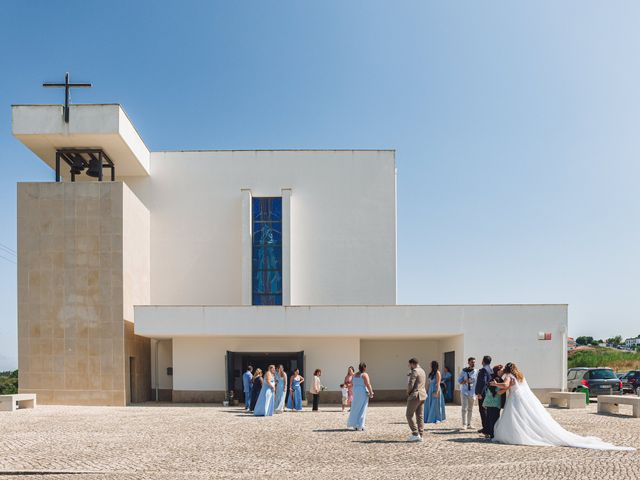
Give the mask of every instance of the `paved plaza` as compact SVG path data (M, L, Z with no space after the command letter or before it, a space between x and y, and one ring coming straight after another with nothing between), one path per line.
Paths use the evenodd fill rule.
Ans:
M637 479L640 474L640 453L610 452L576 449L495 445L482 439L473 431L458 431L460 406L447 406L447 422L430 428L423 444L405 443L408 433L402 405L371 406L365 432L355 432L345 429L346 417L337 406L321 406L321 412L287 413L268 418L255 418L232 406L150 405L123 408L99 407L40 406L36 409L0 413L0 478L99 479L302 478L306 479L361 478L371 479L444 478L538 479L545 478L600 478ZM640 420L618 415L597 415L593 403L588 410L550 410L553 416L568 429L583 435L595 435L613 443L640 448Z

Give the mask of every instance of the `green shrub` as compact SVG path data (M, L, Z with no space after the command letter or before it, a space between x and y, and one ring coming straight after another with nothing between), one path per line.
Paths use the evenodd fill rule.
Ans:
M18 370L13 371L0 372L0 395L5 394L14 394L18 393Z

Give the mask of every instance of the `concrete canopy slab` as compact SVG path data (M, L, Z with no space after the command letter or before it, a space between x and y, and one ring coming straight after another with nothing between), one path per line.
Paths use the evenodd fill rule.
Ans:
M52 168L55 168L55 151L63 148L98 148L104 150L114 163L117 176L149 176L149 151L142 139L120 105L114 104L95 105L70 105L70 123L64 123L63 105L12 105L12 132L20 141ZM79 175L78 180L89 179L84 175ZM62 172L65 177L68 168L62 168Z
M515 339L526 325L537 338L537 330L566 331L567 313L566 305L417 305L315 306L205 306L135 305L135 334L156 338L172 338L184 336L265 336L392 338L440 338L471 333L489 326L503 333L512 330Z

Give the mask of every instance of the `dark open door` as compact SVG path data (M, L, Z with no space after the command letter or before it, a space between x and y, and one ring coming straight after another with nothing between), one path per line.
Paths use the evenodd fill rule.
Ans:
M230 391L234 391L234 398L240 400L244 397L243 391L242 376L245 371L247 366L250 365L255 369L260 368L264 373L270 364L277 365L281 363L284 367L289 379L291 374L295 368L299 368L301 376L304 376L304 351L296 352L238 352L226 351L225 362L225 383L227 395ZM304 387L302 393L304 399Z

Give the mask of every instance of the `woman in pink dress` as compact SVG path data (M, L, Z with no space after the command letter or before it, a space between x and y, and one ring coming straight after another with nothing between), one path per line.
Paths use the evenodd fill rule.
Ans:
M345 376L344 383L345 386L348 390L348 400L347 405L351 406L351 405L353 398L353 378L355 371L355 370L351 365L348 369L347 375Z

